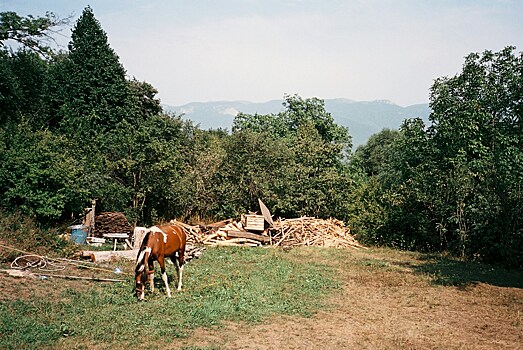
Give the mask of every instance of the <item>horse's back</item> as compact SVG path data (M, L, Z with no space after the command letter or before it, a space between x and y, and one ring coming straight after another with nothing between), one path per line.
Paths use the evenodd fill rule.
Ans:
M185 251L186 241L186 235L182 228L178 226L174 225L166 225L164 226L156 226L164 235L164 239L166 255L172 254L178 251Z

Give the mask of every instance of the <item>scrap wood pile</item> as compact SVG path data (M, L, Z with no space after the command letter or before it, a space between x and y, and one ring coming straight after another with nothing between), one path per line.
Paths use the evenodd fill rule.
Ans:
M193 226L182 224L188 236L188 242L214 246L256 246L265 245L291 247L298 246L319 246L343 248L348 247L355 248L366 248L358 243L343 221L331 218L326 220L309 217L304 217L293 219L282 219L274 222L273 226L261 232L253 232L246 230L241 220L239 221L227 220L203 226Z
M103 237L104 234L115 233L125 233L130 234L132 230L131 226L128 221L124 214L120 212L103 212L95 216L95 224L94 235L97 237Z
M202 255L205 248L196 246L190 243L188 243L186 247L186 252L185 250L184 258L185 262L189 262L193 259L198 258Z
M256 233L247 231L242 220L234 221L230 219L205 226L208 231L202 236L200 236L200 242L206 245L219 246L233 246L237 245L254 246L259 246L263 244L270 243L270 238L265 231Z
M202 235L202 231L199 225L195 225L195 226L184 223L180 221L174 220L170 220L170 224L176 225L181 227L186 234L188 243L189 242L198 243L202 243L200 242L200 238Z
M186 262L188 262L193 259L198 257L203 254L204 248L194 245L199 242L198 239L202 234L201 230L199 226L194 226L175 220L171 220L171 224L177 225L181 227L186 234L187 238L187 243L184 258Z
M272 240L275 241L274 245L283 246L318 246L342 248L366 248L359 243L350 232L349 228L345 226L344 222L333 218L327 220L310 217L301 217L303 218L289 219L276 221L271 231L272 235Z
M182 227L187 236L188 246L189 244L218 245L238 245L257 246L267 242L271 239L268 236L250 232L244 230L240 221L235 222L230 219L227 220L207 225L201 225L192 226L178 221L172 220L171 223Z

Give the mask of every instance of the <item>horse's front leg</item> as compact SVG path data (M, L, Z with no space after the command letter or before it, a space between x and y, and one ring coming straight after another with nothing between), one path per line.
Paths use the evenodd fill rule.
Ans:
M171 291L169 287L167 273L166 275L165 262L164 257L162 257L158 259L159 264L160 264L162 275L162 279L165 285L166 291L169 298L171 297Z
M154 263L155 262L152 261L148 262L149 268L148 277L151 293L154 292Z

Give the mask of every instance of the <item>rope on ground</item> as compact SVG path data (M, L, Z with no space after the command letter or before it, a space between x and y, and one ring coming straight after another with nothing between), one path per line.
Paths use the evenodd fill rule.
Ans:
M52 269L48 269L45 271L55 271L64 270L66 266L59 265L55 263L61 261L82 268L96 270L113 273L113 270L92 266L87 265L86 262L78 261L67 259L56 259L42 256L25 251L12 247L1 244L0 243L0 247L12 250L26 255L17 258L12 262L11 267L14 269L21 269L23 270L35 267L37 267L42 270L47 266L53 266ZM131 273L119 272L125 275L132 275ZM19 261L21 262L16 262L20 258L26 258ZM25 262L25 266L19 265L24 262ZM14 264L19 267L14 267L13 264Z
M47 257L42 256L33 254L25 255L17 257L11 264L11 268L16 269L24 270L33 268L37 268L41 271L51 272L65 270L66 266L64 265L59 265L50 261Z

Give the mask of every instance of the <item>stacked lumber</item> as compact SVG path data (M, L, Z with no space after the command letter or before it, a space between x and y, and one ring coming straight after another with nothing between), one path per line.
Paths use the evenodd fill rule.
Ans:
M171 220L170 223L171 224L181 227L186 234L188 243L189 242L198 243L202 243L203 235L201 228L197 225L191 225L175 220Z
M270 243L270 237L266 234L250 232L245 229L243 221L234 221L229 219L221 222L211 224L206 226L209 230L201 237L199 242L205 245L218 246L259 246L263 244Z
M246 229L243 218L237 221L230 219L205 225L199 225L193 226L174 220L170 223L180 225L186 233L188 242L194 245L223 246L250 246L254 247L265 245L289 247L308 246L319 246L326 247L367 249L357 241L343 221L334 218L322 219L311 217L302 217L291 219L282 219L273 222L271 227L262 232L253 232Z
M230 219L203 226L192 226L180 223L188 234L188 241L193 243L214 246L258 246L265 245L291 247L304 246L317 246L343 248L349 247L357 249L364 248L354 237L343 221L332 218L324 220L312 217L304 217L292 219L281 219L273 223L272 227L262 232L254 232L247 230L244 224L244 220L234 221Z
M124 214L120 212L103 212L95 217L95 226L94 235L97 237L103 237L104 234L117 233L125 233L129 234L132 232L132 228Z
M350 232L350 229L345 226L344 222L333 218L325 220L312 217L303 217L301 218L281 220L274 223L271 233L273 245L278 246L318 246L344 248L348 247L357 249L362 248L366 248L359 243Z

